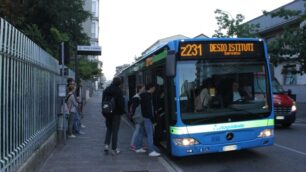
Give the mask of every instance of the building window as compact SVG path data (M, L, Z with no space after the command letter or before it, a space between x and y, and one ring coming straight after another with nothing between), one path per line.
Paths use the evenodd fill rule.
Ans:
M296 85L297 83L297 79L296 68L294 64L293 66L291 65L289 66L284 66L283 70L284 80L284 85Z
M91 31L91 38L96 38L96 23L94 22L92 22Z
M97 17L98 16L97 13L97 2L96 1L92 1L92 11L93 17Z

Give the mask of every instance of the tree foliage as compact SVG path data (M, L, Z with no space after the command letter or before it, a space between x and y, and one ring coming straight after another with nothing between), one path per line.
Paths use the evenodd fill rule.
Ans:
M23 24L25 19L25 12L23 5L15 0L0 0L0 17L2 17L8 21L15 26L18 26Z
M102 76L101 71L102 70L98 68L98 63L95 61L90 61L84 57L79 60L78 65L79 77L85 80L93 80L97 78L98 77Z
M306 13L301 11L284 9L285 8L280 8L282 9L272 12L264 12L265 15L274 18L276 17L286 19L284 20L294 19L297 24L295 25L287 25L283 26L282 31L277 37L268 43L268 50L271 60L271 62L277 65L284 62L290 62L290 64L294 64L300 67L294 71L290 72L297 73L301 73L301 74L306 72ZM306 1L304 0L304 6L306 10ZM282 71L285 72L287 71Z
M0 16L4 18L11 23L18 29L21 30L34 41L51 54L55 57L59 58L58 51L58 47L61 41L69 41L71 48L69 49L74 49L76 45L81 44L89 44L89 37L84 33L82 28L82 24L87 18L91 16L88 11L84 11L83 6L83 0L26 0L22 1L12 0L0 0Z
M21 1L17 0L0 0L0 17L2 17L8 21L24 33L30 38L53 56L59 59L59 46L61 42L68 42L70 47L70 56L74 58L76 45L90 45L90 39L83 31L82 23L92 15L83 9L84 0L25 0ZM81 61L79 64L90 71L83 70L80 66L81 72L79 72L82 79L91 78L97 74L91 71L99 71L96 66L90 62ZM89 76L88 74L92 74L93 76Z
M237 14L235 18L232 17L230 13L219 9L215 10L215 11L218 28L213 36L214 37L222 38L239 37L245 37L243 38L250 37L255 37L258 29L260 25L248 24L244 24L243 22L245 18L242 14Z
M285 25L282 30L281 34L274 38L268 42L268 54L269 52L271 62L275 65L285 62L290 62L290 64L297 64L301 68L291 72L302 73L306 73L306 16L305 11L303 12L295 10L290 10L282 8L278 10L273 12L268 12L264 11L264 15L271 16L272 18L277 17L287 20L294 18L297 24L294 26L290 25ZM237 14L235 19L228 13L219 9L215 11L218 28L213 36L214 37L259 37L257 34L260 26L256 25L243 23L244 19L244 15ZM301 28L299 23L304 23L304 24ZM306 10L306 1L305 1L304 5Z

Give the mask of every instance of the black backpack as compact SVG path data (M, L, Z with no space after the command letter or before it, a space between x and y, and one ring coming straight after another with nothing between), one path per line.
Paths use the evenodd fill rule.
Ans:
M115 108L115 98L112 96L107 96L102 102L102 113L105 118L108 118L112 116L114 112Z

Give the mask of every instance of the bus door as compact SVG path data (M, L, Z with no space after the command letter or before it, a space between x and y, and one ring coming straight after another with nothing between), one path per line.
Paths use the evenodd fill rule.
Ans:
M166 114L165 92L166 88L165 83L165 73L163 68L159 66L154 72L154 80L156 88L154 95L154 106L156 114L155 115L155 119L157 123L157 124L156 128L155 126L154 139L157 144L161 144L162 146L166 148L167 147L168 135L168 126L169 126L168 122L168 118Z
M129 100L133 99L132 98L136 93L136 75L131 75L129 76L128 77L128 87L129 91L128 89L129 96Z

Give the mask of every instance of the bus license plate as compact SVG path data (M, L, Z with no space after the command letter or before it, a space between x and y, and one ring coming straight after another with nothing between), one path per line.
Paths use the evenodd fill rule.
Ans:
M229 146L224 146L223 149L223 151L232 151L237 150L237 145L227 145Z
M284 116L276 116L276 119L280 120L284 120Z

